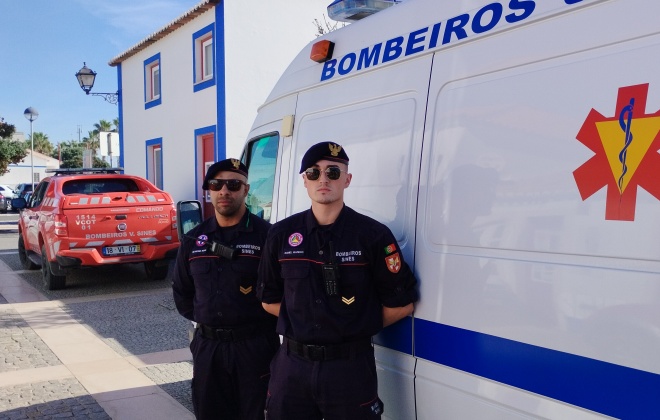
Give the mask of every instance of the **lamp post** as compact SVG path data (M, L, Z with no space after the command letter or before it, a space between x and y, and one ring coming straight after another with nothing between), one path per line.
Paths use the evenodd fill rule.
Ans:
M119 92L111 93L92 93L90 92L94 85L95 79L97 73L87 67L84 61L84 65L75 75L81 88L87 95L100 96L104 98L108 102L116 105L118 101Z
M30 121L30 127L31 149L30 159L31 161L31 176L32 190L34 193L34 169L33 156L34 150L33 127L33 121L36 120L39 115L36 109L32 107L28 107L24 112L24 117Z

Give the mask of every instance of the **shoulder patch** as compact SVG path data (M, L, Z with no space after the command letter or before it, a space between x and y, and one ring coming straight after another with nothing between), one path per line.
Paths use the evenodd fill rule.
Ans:
M396 274L400 271L401 267L401 259L398 252L396 253L386 257L385 260L386 265L389 271Z

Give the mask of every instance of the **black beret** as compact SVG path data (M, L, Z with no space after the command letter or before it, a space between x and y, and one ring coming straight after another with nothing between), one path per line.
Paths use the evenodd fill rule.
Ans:
M206 174L202 187L203 190L208 190L208 181L214 178L218 172L225 171L233 172L242 175L246 177L248 176L248 169L240 160L231 158L219 161L210 166Z
M348 165L349 159L345 151L342 146L331 142L321 142L310 147L304 155L302 159L300 171L299 173L302 173L309 168L315 165L319 160L328 160L343 163Z

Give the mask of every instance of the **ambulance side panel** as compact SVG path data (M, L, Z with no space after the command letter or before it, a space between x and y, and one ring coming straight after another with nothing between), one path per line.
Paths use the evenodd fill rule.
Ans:
M414 314L375 336L379 389L387 419L554 419L655 418L660 394L660 212L660 165L633 175L641 159L660 160L657 147L648 149L660 129L660 3L647 0L553 0L451 1L410 0L324 36L335 44L334 66L309 61L310 44L290 65L261 109L250 136L254 138L276 129L286 115L295 114L293 136L280 138L273 223L311 206L298 169L303 153L313 144L330 139L347 147L353 181L344 194L347 205L388 225L401 245L404 257L419 279L420 298ZM630 199L619 205L616 184L622 170L618 160L626 145L626 126L632 134L625 188L634 200L633 219L612 220L629 211ZM455 32L443 30L479 15L483 23L502 9L500 24L454 41ZM414 52L363 67L356 64L364 52L377 54L400 41ZM632 97L636 98L630 116L622 110Z
M435 54L420 179L416 257L416 271L421 281L421 299L415 310L416 397L418 419L459 418L499 419L539 417L544 418L651 418L657 415L660 375L660 280L660 201L640 187L637 192L634 221L606 220L608 178L601 180L604 186L583 202L573 172L594 157L595 152L576 139L593 108L614 124L614 157L624 149L625 135L615 108L621 88L636 86L632 142L629 152L630 170L634 170L632 156L646 152L639 144L651 142L642 124L660 128L660 121L640 119L660 110L660 36L654 15L643 1L613 1L574 11L558 19L550 19ZM595 171L590 165L589 183L603 173L610 177L622 168L606 164Z
M345 147L350 159L349 172L353 174L353 180L345 193L345 202L354 209L388 225L399 243L406 260L414 267L413 246L418 172L427 93L432 57L428 55L408 62L383 69L378 76L364 75L349 78L337 83L328 83L299 93L296 113L296 128L291 144L290 166L285 170L293 174L289 188L286 215L310 208L310 202L302 178L298 173L302 155L312 144L327 140L335 141ZM384 401L396 401L396 404L386 404L386 416L393 418L414 419L414 360L412 356L412 319L408 318L396 326L399 330L394 342L388 342L388 347L378 347L379 394Z

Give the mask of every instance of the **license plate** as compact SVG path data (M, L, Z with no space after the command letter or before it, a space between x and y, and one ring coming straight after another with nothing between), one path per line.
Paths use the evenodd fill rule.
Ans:
M124 246L119 246L103 247L103 255L105 256L124 255L140 253L140 245L122 245Z

